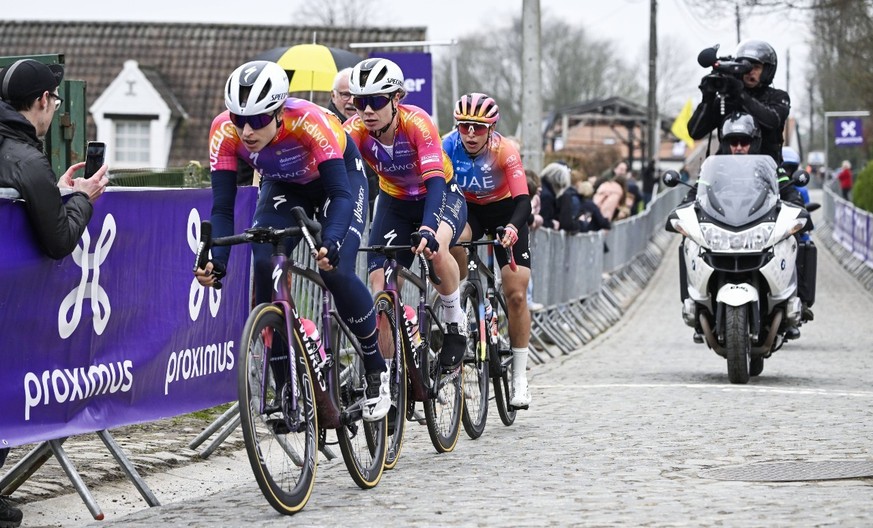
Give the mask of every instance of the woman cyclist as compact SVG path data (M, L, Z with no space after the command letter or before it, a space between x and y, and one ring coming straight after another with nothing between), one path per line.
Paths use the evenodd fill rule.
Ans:
M430 258L442 284L434 286L443 301L443 314L447 327L440 359L444 368L456 368L460 365L466 345L462 330L466 327L465 315L460 306L458 265L447 249L457 241L466 220L466 204L454 180L451 165L440 146L438 130L426 112L416 106L400 104L405 95L403 73L395 63L387 59L373 58L361 62L353 68L348 85L358 114L347 120L344 126L367 162L379 176L380 192L376 201L369 241L373 244L404 244L415 230L421 235L421 242L413 252ZM371 283L375 290L382 289L384 256L372 254L367 257ZM409 253L398 257L398 261L405 267L411 266L414 256Z
M508 310L510 339L513 355L513 371L511 405L522 408L529 406L531 400L526 375L531 319L526 300L527 287L530 280L530 257L528 220L531 213L531 204L525 172L517 149L513 144L493 129L499 119L499 109L494 99L483 93L471 93L462 96L456 103L454 110L456 129L443 138L443 147L449 156L458 182L464 192L468 209L468 218L461 240L477 240L487 233L494 234L497 227L503 226L505 230L501 242L504 247L511 249L518 268L512 272L505 252L497 252ZM459 251L452 251L456 256L466 270L466 253Z
M355 272L355 261L366 219L367 184L357 148L344 132L340 123L324 109L307 101L288 97L289 82L285 71L276 63L254 60L240 66L228 78L225 90L226 110L213 119L210 135L210 163L213 197L212 219L214 237L231 235L233 228L237 160L242 159L261 174L262 182L252 226L268 226L281 229L295 224L290 210L299 205L311 216L315 216L323 226L322 245L317 256L319 272L334 298L337 311L358 339L363 349L367 384L364 420L374 421L383 418L390 408L389 380L385 363L377 348L376 321L372 296ZM253 244L255 300L257 304L271 301L271 244ZM230 251L230 247L214 247L212 251L212 261L195 273L200 283L208 287L224 274ZM330 416L324 427L338 427L338 416ZM299 241L297 237L287 245L289 254ZM325 396L315 384L319 405Z

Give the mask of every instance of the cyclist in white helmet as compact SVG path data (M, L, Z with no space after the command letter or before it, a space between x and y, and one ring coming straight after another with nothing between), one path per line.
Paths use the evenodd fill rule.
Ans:
M276 63L255 60L239 66L229 77L225 89L225 103L228 110L218 115L211 124L210 163L213 194L212 224L214 237L233 234L237 162L242 159L260 173L262 181L253 224L284 228L294 224L290 209L300 206L323 225L322 244L317 261L322 278L333 296L337 310L362 346L367 377L365 420L377 420L386 415L390 407L389 380L385 363L377 348L376 322L372 296L355 271L356 258L366 220L368 186L358 150L335 117L325 109L304 100L288 97L289 82L285 71ZM256 303L269 302L271 298L271 244L252 244ZM224 275L230 247L216 247L212 249L213 260L195 273L200 283L209 286ZM327 395L315 384L319 412L335 407L325 403ZM339 415L324 416L319 415L319 423L331 429L339 425ZM289 253L300 240L296 239L286 247Z
M460 306L458 265L448 250L457 241L466 222L466 203L453 176L452 166L441 146L439 133L429 115L419 107L400 103L405 96L403 73L395 63L387 59L373 57L354 66L348 86L358 113L343 124L367 162L379 176L380 192L376 201L369 241L373 244L400 244L408 242L414 230L422 236L421 242L415 250L433 261L433 265L442 282L435 287L443 302L443 315L447 328L440 360L444 368L459 368L467 344L462 334L466 325L465 315ZM376 290L381 289L383 280L381 272L384 256L370 254L367 260L371 283ZM414 257L410 253L398 256L399 263L409 268Z

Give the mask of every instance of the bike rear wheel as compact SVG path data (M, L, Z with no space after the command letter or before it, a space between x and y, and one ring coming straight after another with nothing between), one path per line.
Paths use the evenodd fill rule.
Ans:
M508 322L508 313L503 296L499 294L493 299L492 306L498 317L498 337L496 345L491 345L491 371L496 403L501 420L505 426L513 425L517 413L516 408L510 405L512 372L512 354L509 337Z
M461 308L466 313L467 323L467 349L465 353L463 364L464 371L463 380L464 408L463 406L462 422L467 435L472 439L479 438L484 431L487 418L490 380L489 375L489 358L487 352L490 335L489 322L481 320L479 312L479 298L476 287L468 283L461 297Z
M353 344L352 339L340 325L336 325L336 330L333 334L336 341L333 346L333 364L334 386L338 388L338 400L343 424L335 430L345 464L354 482L362 489L370 489L378 484L383 474L387 443L385 419L374 422L363 421L362 409L365 398L365 371L362 359Z
M271 304L261 304L252 311L244 327L243 338L238 360L238 394L241 424L246 450L256 481L269 504L280 513L290 515L302 510L311 495L316 473L318 451L317 447L318 431L313 388L310 371L305 355L297 354L290 341L285 329L285 318L281 308ZM296 361L296 392L290 378L290 360Z
M398 307L390 294L382 293L377 296L375 301L379 339L379 348L383 355L393 354L390 359L386 359L389 369L392 405L387 417L387 433L386 453L384 465L385 469L393 469L397 464L402 448L406 423L407 407L407 375L404 357L403 343L396 322L396 318Z
M463 364L454 369L447 371L440 366L438 351L428 349L429 354L422 354L422 361L426 362L425 367L429 373L429 378L435 382L434 396L427 399L423 402L428 432L436 451L440 453L451 452L457 443L460 434L461 418L463 411L464 399L462 386L464 373Z

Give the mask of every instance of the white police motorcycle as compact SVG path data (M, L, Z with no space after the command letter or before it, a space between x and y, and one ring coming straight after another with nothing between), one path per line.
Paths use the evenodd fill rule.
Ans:
M680 257L680 283L683 289L682 315L685 323L700 332L708 346L727 360L728 377L731 383L744 384L762 372L764 360L784 344L786 328L801 323L801 303L797 296L797 279L795 266L798 250L797 234L812 226L805 208L780 200L776 163L769 155L715 155L706 159L701 167L696 200L679 205L668 217L666 230L678 232L684 236ZM676 171L667 171L662 178L666 186L674 187L681 181ZM797 173L789 184L805 185L809 180L805 173Z

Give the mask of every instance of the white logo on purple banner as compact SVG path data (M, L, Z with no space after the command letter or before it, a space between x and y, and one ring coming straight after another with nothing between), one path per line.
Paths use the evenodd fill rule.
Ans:
M209 302L209 311L213 318L217 316L221 300L221 291L214 288L208 288L199 284L195 277L192 281L189 293L189 315L192 321L196 321L200 314L204 299L207 295L205 290L208 290ZM197 209L192 209L188 216L187 235L187 240L193 255L196 255L200 237L200 231L201 221L199 213Z
M113 243L116 232L116 223L112 215L108 214L104 219L100 235L96 243L93 253L89 253L90 249L90 233L87 227L80 240L81 244L76 247L72 254L73 261L83 270L80 282L62 301L58 313L58 328L61 339L66 339L71 336L80 323L84 299L90 298L93 315L93 326L96 334L101 336L107 325L111 314L111 308L108 296L105 291L99 283L100 273L100 267L104 262Z

